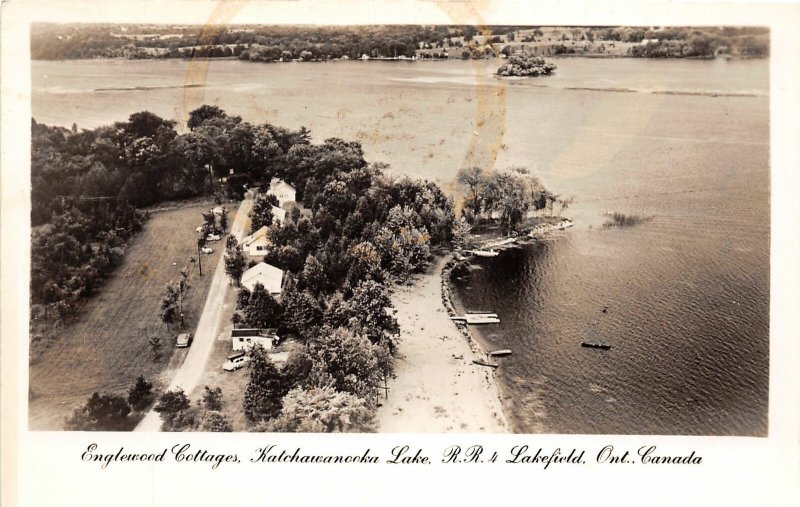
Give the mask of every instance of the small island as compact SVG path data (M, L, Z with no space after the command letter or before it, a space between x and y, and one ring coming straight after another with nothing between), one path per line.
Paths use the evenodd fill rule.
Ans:
M513 55L508 58L508 62L500 66L496 73L497 76L506 77L537 77L550 74L558 68L553 63L545 62L544 58L527 55Z

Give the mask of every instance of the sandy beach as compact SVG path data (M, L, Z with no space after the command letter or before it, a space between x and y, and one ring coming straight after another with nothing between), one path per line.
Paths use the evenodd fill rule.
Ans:
M383 400L378 412L378 432L471 432L501 433L510 431L502 408L500 392L491 369L472 364L472 360L484 358L477 346L471 345L450 319L442 303L441 284L441 271L448 258L439 258L425 274L417 276L412 286L401 286L396 289L393 300L401 330L396 367L396 378L389 383L388 400Z

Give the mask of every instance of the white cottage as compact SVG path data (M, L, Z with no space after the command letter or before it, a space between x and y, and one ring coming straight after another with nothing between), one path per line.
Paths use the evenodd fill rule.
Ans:
M264 349L269 350L277 343L279 339L274 330L270 329L266 330L256 329L249 329L241 328L231 330L232 350L237 351L249 350L256 345L261 345Z
M272 205L271 209L273 217L273 223L278 223L282 225L286 223L286 215L287 213L285 209L273 206Z
M268 237L268 226L262 226L261 228L249 235L243 238L241 245L244 252L251 256L259 256L263 257L266 253L267 248L270 244Z
M260 283L268 292L274 296L280 296L282 290L283 270L261 261L260 263L245 271L241 279L241 285L252 291L256 284Z
M273 195L278 199L280 207L283 207L285 203L295 202L296 190L292 185L278 178L273 178L270 184L270 188L267 192L268 195Z

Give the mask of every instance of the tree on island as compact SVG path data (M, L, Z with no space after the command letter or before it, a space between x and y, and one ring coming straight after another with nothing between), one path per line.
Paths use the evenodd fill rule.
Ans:
M508 58L508 61L499 67L496 72L497 76L509 77L507 76L524 77L536 77L550 74L557 69L556 65L545 61L544 58L528 55L513 55Z

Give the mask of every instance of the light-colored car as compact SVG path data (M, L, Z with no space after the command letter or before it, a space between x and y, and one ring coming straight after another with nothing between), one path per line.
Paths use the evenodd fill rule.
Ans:
M250 358L243 352L239 352L228 356L228 360L222 366L223 370L228 371L234 371L239 369L245 366L249 362Z
M196 232L198 232L198 233L203 231L204 227L204 226L201 225L196 228Z
M208 241L219 241L221 238L222 237L218 234L209 234L206 239Z
M176 347L181 348L189 347L191 344L193 338L191 333L183 333L179 334L176 340Z
M213 253L213 249L209 247L202 247L201 250L201 252L207 254L211 254Z

